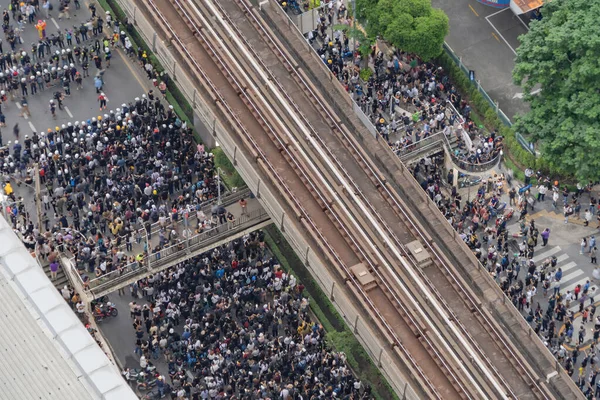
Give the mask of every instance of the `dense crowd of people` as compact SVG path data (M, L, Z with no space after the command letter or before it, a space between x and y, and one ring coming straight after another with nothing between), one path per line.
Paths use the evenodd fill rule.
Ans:
M118 21L114 20L109 12L102 16L98 15L94 4L90 5L91 19L78 25L48 34L47 21L42 17L48 17L50 3L46 1L40 6L39 1L19 1L13 0L9 8L3 12L3 30L6 42L11 47L4 49L0 40L0 103L6 107L10 101L17 101L21 109L21 116L31 116L28 98L35 95L48 97L48 108L54 119L57 117L56 112L63 109L65 99L71 95L71 91L82 89L86 80L93 80L101 107L107 98L103 91L105 70L110 67L112 52L115 47L123 47L128 54L133 55L133 46ZM38 34L38 40L30 44L23 43L22 34L26 28L36 30ZM68 17L69 1L61 0L58 6L60 19L62 14ZM0 106L0 125L6 125L5 117ZM15 125L14 132L18 141L18 125ZM76 10L81 6L76 1ZM89 75L92 64L93 75ZM0 134L0 148L3 140Z
M70 95L70 85L76 83L79 89L88 73L90 61L96 66L95 83L101 114L89 120L72 122L29 135L21 133L17 122L13 129L14 138L3 147L0 134L0 166L4 191L8 196L3 207L27 247L50 264L53 278L58 267L55 261L58 250L71 252L76 258L78 269L100 276L135 261L131 252L133 245L147 242L143 236L152 236L151 223L160 223L159 243L156 249L143 248L145 253L176 242L179 234L191 233L191 229L179 231L170 225L194 215L199 223L195 228L197 233L218 223L220 218L206 217L198 206L215 197L218 192L212 155L201 145L196 146L190 129L178 119L171 106L166 107L161 100L165 96L167 76L158 74L149 64L149 59L143 50L138 51L137 59L159 93L152 90L131 102L107 111L107 96L101 91L104 71L110 65L111 49L120 45L133 57L134 51L122 25L107 12L102 16L98 15L94 4L90 5L91 18L80 25L50 34L46 34L46 22L39 18L42 12L49 13L48 2L26 1L13 3L3 14L3 28L11 49L5 52L0 47L0 78L1 99L0 122L7 123L1 109L14 100L22 107L22 115L30 114L26 97L54 90L49 107L54 117L56 107L61 108L64 97ZM41 181L43 209L40 222L29 214L22 197L15 192L22 184L32 186L37 172ZM39 43L33 43L30 53L24 49L19 35L27 25L39 32ZM69 1L61 0L58 5L59 13L68 18Z
M153 90L113 110L106 110L101 86L97 85L101 114L86 121L78 121L25 135L14 129L15 139L0 149L0 164L5 198L3 209L28 248L38 253L42 261L49 264L52 279L56 279L61 251L72 254L85 282L141 259L130 251L145 242L144 234L152 236L151 224L158 223L160 240L157 249L177 241L179 233L171 224L195 215L197 219L196 233L223 222L221 215L206 216L199 207L217 195L213 156L200 145L195 145L190 130ZM332 352L326 346L323 328L309 318L307 298L302 285L281 269L265 250L262 233L258 232L147 278L133 285L133 291L144 295L148 303L140 307L132 306L140 365L145 369L161 356L168 365L170 386L163 376L155 385L163 394L172 389L171 398L205 399L234 394L240 398L370 398L370 388L355 379L346 363L344 354ZM61 107L64 95L69 95L71 82L81 85L81 79L88 76L88 62L96 62L96 78L102 78L109 48L120 43L127 49L131 44L108 14L105 22L94 13L88 31L80 28L45 36L43 19L37 22L41 40L29 52L15 47L14 53L0 59L0 68L9 70L0 79L4 102L18 101L28 114L27 97L59 86L65 91L54 96L51 103ZM42 218L38 223L26 204L24 192L34 186L35 174L40 174ZM29 17L31 11L28 2L13 14L17 27L6 24L5 32L18 38L24 16L34 23L38 16ZM163 96L165 91L164 82L148 64L147 55L141 50L136 57ZM84 321L86 308L76 292L66 287L60 292ZM59 4L61 16L68 18L68 1ZM112 24L111 35L100 41L107 32L101 26ZM185 371L193 373L195 379L189 379ZM91 48L84 44L91 39Z
M539 187L510 188L510 177L498 173L483 180L463 177L465 185L473 185L473 195L464 201L455 184L457 178L452 171L443 172L443 157L426 156L414 166L413 173L423 188L515 305L523 314L572 377L578 369L577 383L588 398L600 394L597 366L600 362L594 345L588 353L581 352L581 345L590 340L596 344L600 338L600 317L595 315L596 310L589 280L568 291L561 289L562 272L555 257L534 261L534 252L548 244L551 230L538 228L533 220L527 222L526 218L537 201L545 201L546 192L557 210L562 197L565 223L573 216L583 215L584 224L588 226L595 217L597 201L591 197L589 206L582 206L581 196L586 190L582 187L574 194L538 176ZM495 132L486 132L475 125L471 117L471 108L452 83L444 69L431 63L424 63L414 56L400 51L387 55L373 46L366 60L349 48L350 40L344 31L330 29L336 24L350 24L344 2L332 1L318 13L316 29L305 36L317 51L323 62L341 82L396 154L400 155L411 150L416 142L439 132L456 137L453 153L456 163L467 169L467 164L483 164L501 157L503 149L502 137ZM596 263L597 251L595 237L581 239L581 254L588 254L592 263ZM574 330L575 314L584 321L597 321L590 335L584 327ZM518 219L519 227L516 233L509 234L507 224L512 218ZM539 303L541 295L550 300L544 310ZM600 279L600 268L596 267L593 279ZM568 352L564 344L570 345L574 349ZM568 308L579 305L575 313ZM371 73L361 75L364 68ZM508 204L501 200L508 197Z
M370 399L370 388L356 379L347 365L344 354L330 351L325 342L325 333L321 325L312 320L304 287L294 276L283 271L276 259L272 258L264 245L264 232L258 231L202 255L185 261L170 269L153 275L131 287L135 299L144 294L144 301L132 301L129 306L135 329L136 342L135 351L140 357L140 367L151 374L155 367L154 363L167 363L171 387L164 384L166 377L158 377L158 386L164 394L169 389L173 398L207 399L217 398L346 399Z
M41 257L45 258L59 245L68 244L77 258L78 267L100 275L114 269L130 260L120 248L124 243L128 247L142 240L141 228L145 228L148 235L152 235L151 223L160 222L160 248L177 239L178 231L168 229L167 222L180 220L201 211L199 205L216 196L218 191L213 156L200 145L195 145L191 130L177 118L171 107L166 107L150 92L144 96L109 113L87 121L71 123L31 136L25 135L22 146L17 140L8 150L0 150L0 159L4 182L12 181L13 185L32 184L34 171L33 164L37 164L41 183L46 189L42 196L44 234L24 210L24 203L17 200L14 190L9 196L17 206L12 208L10 217L15 228L22 233L26 244L31 247L38 246ZM211 223L198 213L200 223L195 229L201 230Z
M561 286L563 272L554 256L534 260L535 254L548 245L551 233L549 228L540 228L532 218L528 222L526 217L533 209L538 201L552 201L554 208L560 210L562 206L566 224L570 217L580 218L587 227L593 216L600 213L597 200L591 195L591 184L572 193L538 173L538 186L509 187L503 175L496 175L482 181L473 191L473 197L464 201L457 189L445 182L453 182L452 172L443 178L441 159L425 159L416 165L413 171L423 188L467 244L514 305L524 316L564 368L575 380L588 399L597 396L600 391L598 376L600 361L595 345L600 340L600 316L596 314L594 288L600 281L600 268L596 266L592 278L568 290ZM581 255L588 255L592 265L597 263L597 239L593 236L581 238ZM517 232L509 233L507 225L513 218L519 221ZM580 328L575 329L575 318L581 318ZM584 352L581 347L592 342L589 351ZM593 322L591 333L586 327L587 322ZM547 305L542 306L543 299L547 299ZM584 195L586 206L582 206ZM501 201L507 197L509 202Z
M307 34L308 41L313 45L324 63L352 95L357 104L369 118L379 133L388 143L396 154L401 155L411 151L416 143L441 131L447 136L455 134L463 144L456 147L455 156L464 163L481 164L491 160L501 151L501 137L495 133L485 135L470 119L471 108L451 82L447 73L440 67L428 62L423 62L413 55L397 50L391 54L385 54L375 46L371 46L371 51L366 60L357 52L351 51L349 38L344 31L329 29L336 25L350 24L344 1L332 1L320 10L316 28ZM371 72L366 80L361 79L361 70ZM463 137L463 130L468 137Z
M190 130L160 101L166 90L165 77L158 76L141 48L136 57L157 89L108 112L102 86L103 73L110 65L111 49L120 45L132 56L134 50L121 25L108 14L102 19L91 5L92 18L80 26L46 36L44 20L38 14L49 11L48 2L13 2L10 11L5 9L3 29L11 51L4 52L0 43L0 93L2 102L19 101L25 115L29 112L26 97L53 90L49 106L53 116L75 84L78 90L89 75L90 61L96 66L94 82L102 115L86 121L70 123L23 137L15 126L15 140L0 150L0 163L10 220L28 247L49 263L53 278L58 268L58 253L71 252L86 281L142 260L129 253L133 245L144 241L142 234L152 235L151 223L160 223L158 249L178 241L179 232L168 225L197 212L197 232L219 223L219 216L205 217L199 206L217 195L213 157L201 145L195 146ZM147 300L130 304L141 368L150 371L153 360L162 358L169 369L170 389L162 376L157 386L161 392L171 390L172 398L204 399L236 396L241 399L260 398L370 398L370 388L357 380L347 366L344 354L332 352L325 346L323 327L311 320L303 285L283 270L264 248L263 233L257 232L133 284L133 295L142 294ZM413 170L427 192L513 302L523 312L571 375L580 354L578 349L567 355L561 345L572 340L573 330L558 331L558 327L574 316L567 310L569 302L578 300L590 320L596 318L592 299L586 306L588 287L579 288L577 294L560 292L560 269L555 270L552 258L536 264L532 258L540 237L545 246L550 230L539 231L534 222L526 223L524 217L532 206L527 193L509 192L512 204L503 206L500 197L507 188L501 175L486 180L465 204L454 186L450 194L444 193L444 180L454 182L454 176L444 177L436 160L426 159ZM398 155L422 139L439 132L459 136L455 156L474 165L486 162L502 150L501 138L492 133L468 142L458 134L457 124L471 134L477 131L469 117L470 109L441 68L399 51L388 58L374 48L367 61L375 73L365 82L360 77L361 57L349 51L349 40L342 31L326 34L333 20L331 7L321 16L319 29L309 34L326 66L337 76ZM15 192L15 186L31 185L37 172L44 189L42 220L37 225ZM521 222L518 249L514 255L506 226L515 206ZM29 51L23 50L20 35L26 24L34 25L41 38ZM547 310L535 307L533 297L540 291L553 297ZM65 288L64 296L79 311L84 307L77 295ZM593 372L580 387L594 390L597 372ZM58 7L63 17L69 18L69 1L61 0ZM594 352L585 356L584 368L597 362ZM592 336L600 337L600 319ZM340 19L346 8L334 11ZM0 105L0 124L6 124ZM590 257L597 250L589 243ZM566 218L571 206L565 202Z

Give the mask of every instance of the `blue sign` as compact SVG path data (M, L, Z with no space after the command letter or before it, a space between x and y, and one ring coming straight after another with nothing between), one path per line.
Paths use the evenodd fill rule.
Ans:
M496 8L505 8L510 6L510 0L476 0L479 2L485 5L490 6Z

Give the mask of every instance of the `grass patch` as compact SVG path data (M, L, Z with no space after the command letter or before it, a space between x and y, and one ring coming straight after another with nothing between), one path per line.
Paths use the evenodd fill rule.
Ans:
M345 353L349 365L362 382L371 386L373 396L377 399L400 399L393 390L374 363L332 304L327 296L321 289L307 269L275 225L270 225L265 229L266 235L265 240L271 251L278 260L283 269L294 274L304 285L309 298L311 310L326 330L326 342L334 349Z
M220 147L215 147L212 151L214 158L215 166L221 169L221 178L225 183L227 187L231 189L235 187L245 187L246 185L242 178L237 171L231 162Z

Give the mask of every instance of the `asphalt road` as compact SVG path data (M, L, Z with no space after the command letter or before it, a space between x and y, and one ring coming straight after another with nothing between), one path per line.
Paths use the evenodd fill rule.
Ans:
M522 94L522 89L512 83L512 73L515 63L515 51L519 45L518 36L526 33L528 29L526 25L529 20L524 16L517 17L509 8L501 10L481 4L475 0L433 0L432 5L445 11L450 21L450 31L446 41L468 69L474 70L476 75L482 86L493 100L498 101L500 109L512 120L516 114L525 112L527 108L521 98Z
M78 91L73 83L71 87L71 96L64 99L65 110L57 110L57 119L53 121L49 109L49 101L56 89L49 89L27 97L32 116L28 118L20 117L20 106L11 101L2 105L2 110L6 117L7 127L2 129L2 137L5 145L10 141L14 141L13 130L14 123L19 123L20 131L20 139L23 140L25 135L35 131L40 132L70 122L87 120L107 112L100 113L93 78L97 71L92 61L89 69L90 77L84 78L83 89ZM113 110L145 93L151 88L151 84L135 61L125 56L123 51L112 49L113 56L110 67L106 69L104 76L105 84L103 90L109 99L108 108ZM76 12L72 12L70 20L57 21L57 10L51 11L51 19L47 20L47 35L77 25L89 19L92 15L82 0L82 8ZM30 52L32 43L38 41L38 33L32 24L26 24L22 34L23 44L16 48ZM9 0L0 0L0 6L7 9ZM4 50L11 49L8 44L4 43ZM85 43L93 43L92 39ZM104 12L100 8L98 13ZM103 38L98 36L99 41Z
M19 98L2 104L2 111L6 118L6 128L0 128L0 134L4 145L12 145L17 138L13 135L13 126L18 123L20 132L18 139L22 144L26 134L31 137L33 131L41 132L69 122L84 121L120 107L123 103L127 103L147 92L152 88L152 84L134 58L128 58L121 49L114 50L110 68L106 69L103 77L105 82L103 90L109 100L107 110L100 112L93 82L93 77L97 71L94 65L90 63L90 77L84 78L82 90L76 90L76 85L71 85L71 96L64 100L65 110L57 110L57 119L53 121L49 109L49 102L56 88L50 88L42 92L27 96L31 116L27 118L19 116L20 112ZM86 2L82 2L82 8L75 12L71 12L71 20L57 21L57 10L50 13L51 19L47 20L47 36L90 19L91 15ZM34 191L32 187L14 185L15 194L31 201L25 201L26 208L37 222L35 206L33 201ZM26 25L21 36L24 44L17 48L30 52L32 43L38 40L37 30L31 25ZM4 8L8 7L9 0L0 0L0 6ZM10 49L7 43L4 43L4 50ZM47 214L52 220L52 212ZM104 12L98 8L98 13Z

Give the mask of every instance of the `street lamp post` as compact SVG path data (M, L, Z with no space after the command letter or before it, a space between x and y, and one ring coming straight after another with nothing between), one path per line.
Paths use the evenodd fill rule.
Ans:
M217 167L217 174L218 192L218 197L217 204L219 205L223 204L221 202L221 181L220 174L221 170L220 167Z

